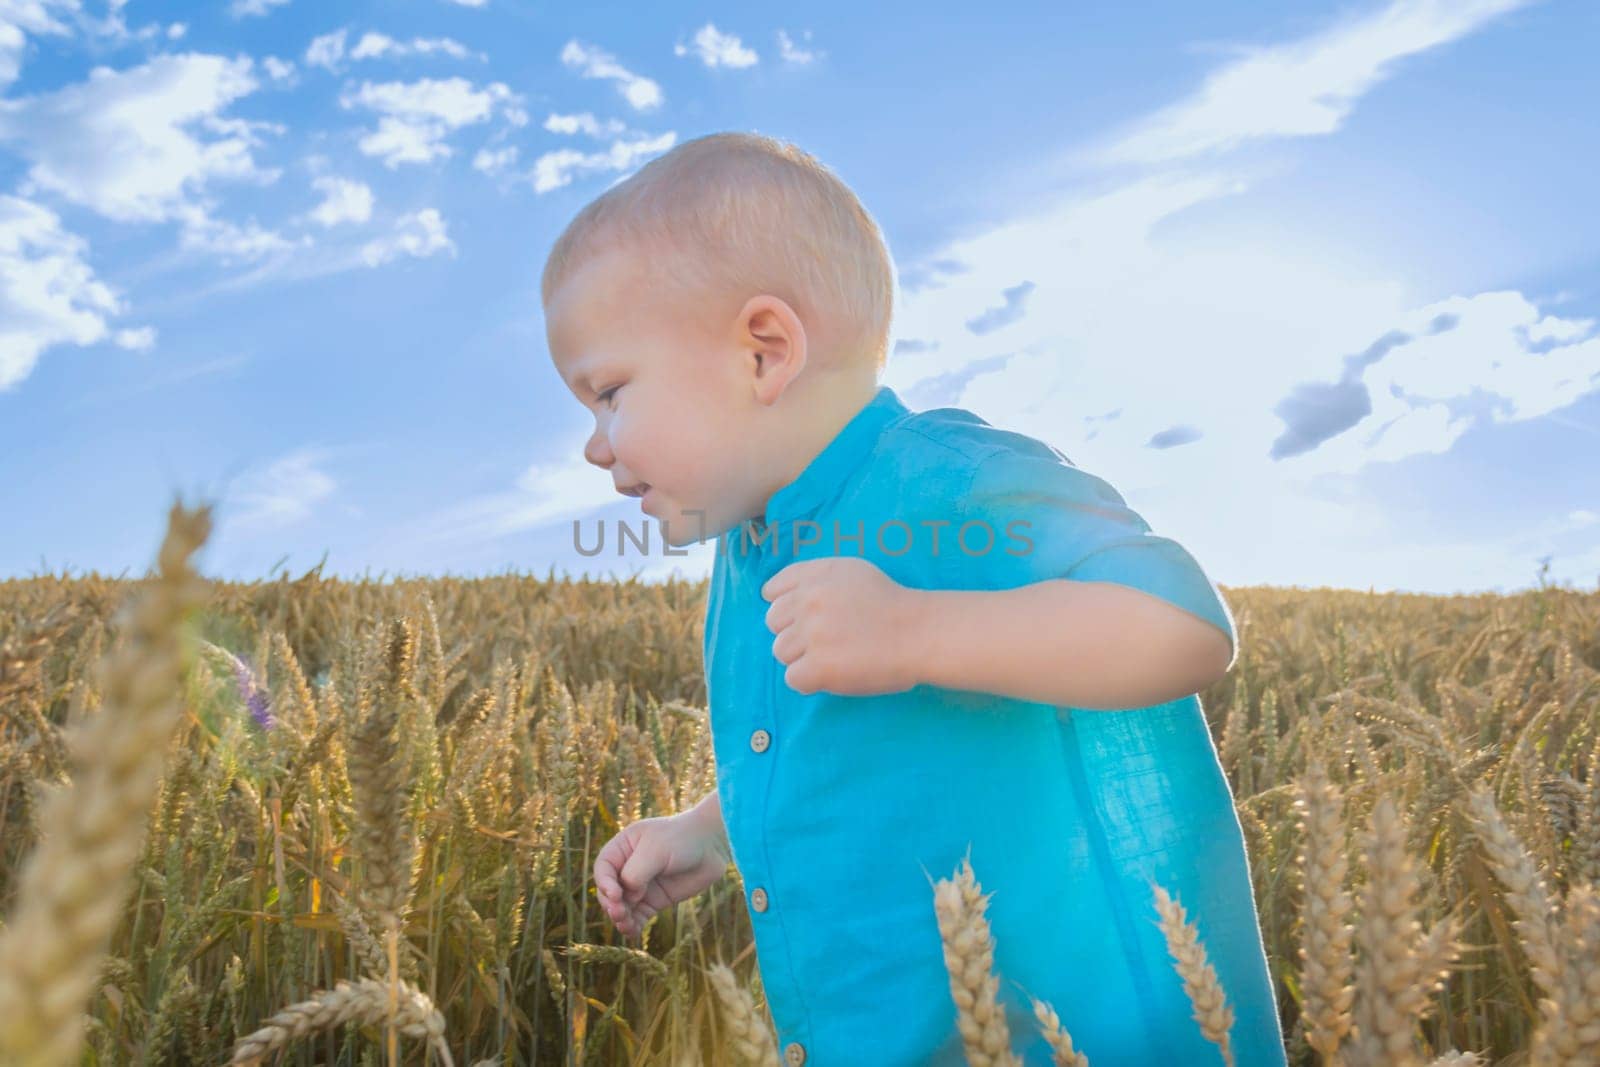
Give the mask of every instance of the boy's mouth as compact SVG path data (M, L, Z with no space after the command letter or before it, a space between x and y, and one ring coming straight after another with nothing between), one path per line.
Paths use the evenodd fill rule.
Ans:
M626 496L641 498L648 492L651 487L648 483L639 482L632 485L618 488L619 492Z

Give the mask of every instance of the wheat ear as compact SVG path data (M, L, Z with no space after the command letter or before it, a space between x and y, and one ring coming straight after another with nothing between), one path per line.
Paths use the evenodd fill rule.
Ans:
M1354 930L1347 920L1353 900L1345 889L1348 859L1343 820L1343 798L1320 761L1311 761L1301 782L1296 805L1301 814L1304 849L1301 857L1305 892L1303 935L1299 955L1303 963L1303 1003L1301 1011L1308 1045L1322 1055L1324 1067L1339 1067L1341 1044L1352 1028L1351 1008L1353 997L1351 944Z
M1046 1002L1030 997L1034 1014L1040 1025L1041 1031L1052 1050L1054 1067L1089 1067L1088 1057L1075 1049L1069 1033L1061 1023L1055 1010Z
M348 1022L373 1026L391 1018L389 1005L390 985L373 977L354 981L340 980L334 990L319 992L311 998L279 1010L260 1028L238 1041L230 1063L234 1065L254 1064L271 1052L302 1036ZM410 1037L424 1038L434 1047L446 1067L452 1067L453 1061L443 1038L445 1026L444 1018L426 995L408 982L401 982L397 1015L393 1016L400 1032Z
M1154 892L1160 927L1193 1009L1193 1015L1206 1038L1217 1045L1227 1067L1233 1067L1234 1061L1231 1045L1230 1031L1234 1021L1233 1008L1226 1003L1224 990L1199 938L1197 927L1186 920L1184 908L1162 887L1156 884Z
M1600 1064L1600 893L1586 881L1571 886L1566 896L1560 941L1559 984L1552 1001L1554 1008L1536 1034L1532 1045L1530 1062L1538 1067L1564 1067L1569 1064Z
M760 1067L778 1067L779 1062L772 1033L758 1011L751 995L739 982L733 971L725 964L717 961L708 971L710 982L723 1009L723 1014L730 1032L729 1045L742 1062Z
M1355 1037L1356 1060L1365 1067L1406 1067L1419 1061L1413 1041L1416 1021L1424 1013L1430 994L1438 988L1443 969L1459 955L1455 916L1444 916L1424 935L1415 914L1420 887L1414 865L1406 847L1407 829L1394 799L1385 793L1374 807L1364 843L1368 877L1361 903Z
M993 939L984 913L989 899L976 883L969 859L965 859L954 877L936 882L934 903L952 995L957 1007L957 1021L970 1067L1021 1067L1021 1060L1011 1051L1009 1030L997 999L999 980L993 973Z

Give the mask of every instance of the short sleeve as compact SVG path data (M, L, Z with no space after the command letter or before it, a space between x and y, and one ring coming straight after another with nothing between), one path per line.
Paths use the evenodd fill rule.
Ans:
M1035 440L1036 449L1006 448L979 461L961 511L963 531L954 557L958 567L971 569L985 587L1008 588L1053 578L1117 583L1154 595L1220 628L1229 640L1231 665L1236 648L1236 629L1223 596L1190 553L1175 540L1156 534L1108 482L1075 466L1056 450ZM988 531L971 523L986 523L994 537L986 552L982 552Z

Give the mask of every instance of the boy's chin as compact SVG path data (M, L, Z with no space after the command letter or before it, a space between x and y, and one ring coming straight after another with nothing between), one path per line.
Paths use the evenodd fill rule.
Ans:
M679 513L674 509L664 509L663 513L655 515L663 543L674 548L690 546L698 543L703 539L711 539L707 522L707 516L698 513L688 514Z

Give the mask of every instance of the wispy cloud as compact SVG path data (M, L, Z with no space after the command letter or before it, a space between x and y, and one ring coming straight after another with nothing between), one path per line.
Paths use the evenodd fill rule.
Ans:
M433 208L427 208L403 216L396 222L393 233L369 242L362 247L362 259L370 266L376 267L401 255L425 258L440 252L447 252L452 256L457 255L457 247L448 237L446 225L439 211Z
M251 532L262 529L278 529L304 521L311 516L314 508L333 494L338 483L319 466L329 457L325 449L306 447L287 454L261 467L245 472L237 489L223 502L239 509L225 520L229 530Z
M738 69L756 65L759 61L759 56L754 50L745 46L738 36L724 33L718 30L713 23L709 22L697 31L693 39L692 53L708 68L725 67ZM688 55L692 52L689 46L679 43L674 46L674 54L680 56Z
M1397 0L1370 15L1344 18L1322 33L1284 44L1240 49L1247 57L1213 72L1195 95L1133 123L1132 129L1114 136L1108 144L1088 149L1082 157L1098 163L1151 164L1230 150L1251 139L1331 134L1338 129L1363 95L1395 73L1398 60L1443 46L1481 28L1494 19L1528 4L1530 0Z
M776 34L781 56L785 63L792 65L806 65L826 56L825 52L798 47L783 29L779 29ZM802 35L808 42L812 35L810 30L805 30Z
M658 83L646 77L634 74L620 64L614 56L600 48L583 44L575 39L567 42L560 54L560 60L566 66L577 71L581 77L612 80L617 83L617 90L635 110L646 111L659 108L665 99Z
M414 82L362 83L357 90L343 92L338 100L342 108L364 107L380 113L379 128L360 138L359 147L364 154L380 158L390 170L404 163L425 163L454 154L444 139L456 129L489 120L497 105L513 105L521 98L506 85L497 81L480 90L466 79L454 77L447 79L424 78Z
M319 176L313 179L313 187L324 194L324 200L307 214L309 218L325 227L330 227L344 223L363 223L370 219L375 198L369 185L361 181L331 176Z
M548 132L568 135L580 133L596 139L602 139L619 135L626 130L626 124L617 119L599 120L592 113L585 112L574 114L563 114L551 113L546 119L542 127Z
M615 141L607 151L587 153L572 149L559 149L541 154L525 177L532 185L536 193L545 193L569 184L575 176L600 172L626 173L649 157L665 152L676 143L676 131L669 131L654 137L643 136Z
M273 9L287 5L291 0L233 0L229 8L230 14L237 18L264 16L270 14Z
M408 42L400 41L380 32L368 30L349 52L349 59L356 61L375 58L441 54L456 59L474 58L486 63L489 58L486 53L473 51L452 38L430 38L414 37Z
M474 544L565 521L581 518L620 500L609 477L582 458L582 441L571 441L565 448L557 447L554 454L565 457L528 466L509 490L476 496L417 520L406 528L405 535L427 543L451 543Z

